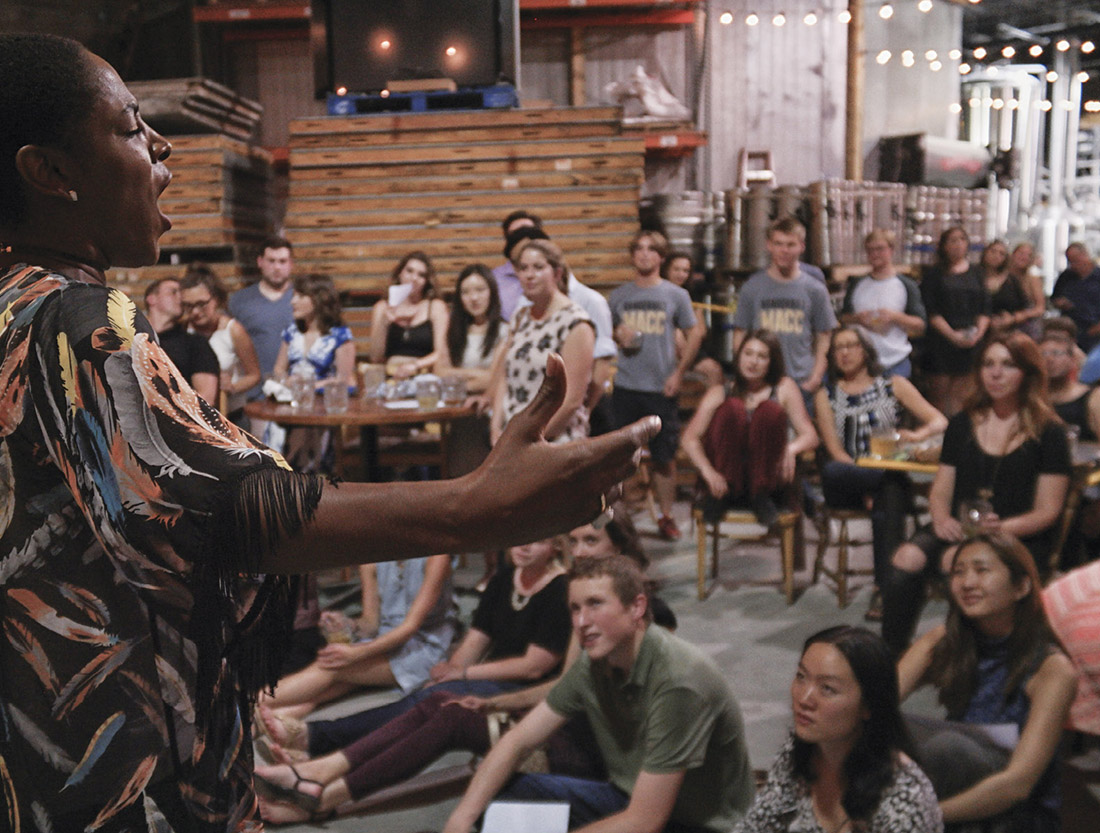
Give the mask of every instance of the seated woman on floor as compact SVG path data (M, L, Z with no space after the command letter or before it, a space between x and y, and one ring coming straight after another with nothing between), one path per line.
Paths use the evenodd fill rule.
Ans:
M411 777L448 751L463 750L485 755L494 739L510 725L511 717L524 712L544 698L555 679L530 688L484 697L468 696L461 699L443 690L432 694L410 710L371 733L330 754L294 765L293 745L288 749L275 748L275 753L285 761L285 766L259 767L257 773L264 819L274 822L295 821L324 816L346 802L360 800L371 793ZM612 521L600 531L587 524L570 532L574 558L602 558L623 554L643 565L648 564L636 531L626 512L614 511ZM586 725L571 722L553 736L545 751L551 772L579 777L600 776L604 767ZM579 645L575 637L571 638L565 669L580 655ZM675 626L675 617L663 602L664 618Z
M280 680L272 696L265 697L262 702L278 716L302 718L320 705L364 687L385 687L397 685L406 693L416 690L426 681L432 669L445 658L458 627L451 578L451 557L443 554L401 562L383 562L360 569L364 584L363 598L369 602L361 621L373 621L377 635L351 644L334 642L320 649L315 660L306 667Z
M1062 729L1078 686L1074 667L1055 642L1043 611L1038 572L1029 551L1017 539L1002 533L988 533L966 540L957 549L951 566L948 620L916 641L898 664L902 699L924 683L932 683L947 711L948 721L910 717L909 724L916 743L916 756L935 787L948 830L969 830L977 822L984 831L1023 831L1053 833L1061 829L1058 750Z
M733 833L852 833L937 833L944 828L930 780L906 754L909 741L899 707L898 675L890 651L880 638L864 628L837 625L812 636L806 641L790 691L794 728L768 773L768 780Z
M921 529L894 553L891 574L883 591L883 636L898 656L907 648L924 601L927 580L947 570L953 546L964 540L971 528L1014 535L1026 545L1042 572L1047 568L1058 520L1062 517L1070 472L1069 450L1064 429L1046 397L1046 378L1039 350L1031 338L1020 332L994 334L980 349L975 371L975 390L962 412L949 420L939 464L928 498L932 524ZM966 529L959 516L966 515Z
M430 671L430 684L398 701L343 718L305 723L291 716L281 716L264 706L259 708L260 722L274 744L290 750L305 749L313 757L344 747L408 711L431 694L445 692L448 696L489 695L548 677L558 669L567 646L571 629L566 600L566 583L558 539L554 538L511 549L511 563L498 570L486 588L474 613L472 625L450 659L436 664Z
M761 524L770 527L777 519L780 488L793 482L798 455L817 447L818 439L797 384L786 376L780 344L775 335L767 330L757 330L746 334L735 356L732 378L727 384L709 388L683 433L681 445L699 473L705 489L701 503L705 521L718 520L728 508L749 505Z
M882 430L895 432L901 441L918 442L945 431L947 419L930 405L907 378L899 375L883 377L874 345L860 328L849 324L833 331L828 352L828 381L816 394L814 403L817 427L827 458L821 470L822 485L826 506L840 509L870 509L873 534L872 543L876 591L869 616L876 618L874 610L879 588L885 585L890 569L890 557L905 538L906 510L911 500L909 477L902 472L863 468L855 464L856 458L869 455L871 435ZM898 428L904 411L912 416L918 425L914 430Z

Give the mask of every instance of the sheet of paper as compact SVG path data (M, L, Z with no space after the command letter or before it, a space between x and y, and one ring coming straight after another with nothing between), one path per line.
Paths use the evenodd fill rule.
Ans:
M490 804L485 814L482 833L567 833L569 818L569 804L554 802L518 802L498 801Z
M396 307L405 301L411 293L413 288L413 284L397 284L391 285L388 289L388 302L391 307Z

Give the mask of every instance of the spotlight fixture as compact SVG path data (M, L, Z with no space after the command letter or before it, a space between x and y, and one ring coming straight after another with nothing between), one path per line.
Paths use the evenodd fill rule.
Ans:
M383 39L378 44L380 50L387 51L392 47L392 42L388 39Z
M342 96L347 94L348 90L346 86L340 86L336 88L336 94Z
M445 54L449 57L454 57L458 51L456 47L452 46L448 46L445 50Z

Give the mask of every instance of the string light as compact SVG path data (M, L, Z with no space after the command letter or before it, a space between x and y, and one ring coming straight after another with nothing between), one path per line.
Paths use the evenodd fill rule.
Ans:
M979 61L985 58L987 54L987 50L983 47L978 47L973 50L973 57Z
M1093 100L1089 100L1084 103L1084 109L1088 112L1100 112L1100 101Z
M1004 101L999 98L994 98L991 103L991 107L995 110L999 110L1003 109L1004 105Z
M1073 109L1073 103L1069 100L1063 100L1059 102L1061 108L1068 111Z
M939 71L942 67L942 63L938 60L932 60L929 65L929 69L934 72Z
M378 45L381 50L385 51L390 49L392 45L391 41L387 39L383 39Z
M924 54L925 59L931 62L937 60L938 54L935 50L929 49Z
M1014 47L1010 45L1006 45L1001 51L1002 56L1007 59L1010 59L1014 57L1016 53L1016 51Z
M904 50L901 54L901 60L904 67L912 67L915 62L915 57L913 51L909 50Z
M876 57L876 62L881 65L885 65L891 59L892 53L888 50L881 50Z
M1045 112L1051 111L1053 104L1048 100L1044 100L1040 102L1039 108Z
M970 73L971 69L970 64L964 62L959 65L958 69L959 73L964 75Z
M933 8L933 4L932 0L920 0L917 7L919 11L923 13L927 13Z
M981 103L980 99L976 98L972 98L967 102L971 108L977 108Z
M881 6L879 10L879 16L884 20L888 20L893 17L894 11L893 6L888 3Z
M445 49L445 54L449 57L453 57L457 54L457 50L455 46L450 46Z
M1086 41L1081 44L1081 51L1086 54L1091 54L1095 49L1095 43L1091 41Z
M755 13L750 13L745 20L746 25L751 26L757 26L760 20L759 16Z
M818 21L818 17L816 13L812 11L805 14L803 19L803 23L808 26L814 26Z
M786 21L786 17L784 13L780 12L775 15L772 19L772 24L777 27L781 27L785 25Z
M958 102L952 102L949 106L949 111L954 114L958 114L962 112L962 105Z
M732 13L727 11L722 13L719 18L719 22L723 25L730 25L733 21L734 18Z
M1019 105L1018 100L1014 99L1009 99L1006 103L1006 107L1010 110L1014 110L1018 109Z
M1028 51L1030 56L1035 57L1040 57L1043 52L1043 47L1038 44L1033 44Z
M851 13L846 9L838 13L838 21L844 24L848 24L851 20Z
M1057 81L1059 77L1058 72L1051 70L1046 73L1046 80L1051 83L1053 83Z
M347 94L348 90L346 86L341 86L336 89L336 94L342 96Z
M952 60L958 60L962 57L962 53L960 49L954 48L956 49L951 49L948 53L948 57Z
M1088 81L1090 77L1088 72L1084 71L1077 72L1076 78L1079 82L1084 83Z
M1065 39L1061 39L1055 44L1057 51L1063 52L1067 51L1070 47L1070 42Z

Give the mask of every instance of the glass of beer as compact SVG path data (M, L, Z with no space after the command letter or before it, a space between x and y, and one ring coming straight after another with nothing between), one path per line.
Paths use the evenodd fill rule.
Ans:
M873 427L869 443L869 451L872 458L880 460L892 459L896 456L900 439L899 435L893 426L882 425Z

